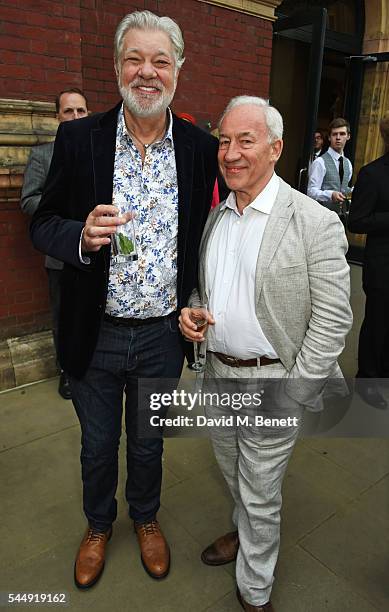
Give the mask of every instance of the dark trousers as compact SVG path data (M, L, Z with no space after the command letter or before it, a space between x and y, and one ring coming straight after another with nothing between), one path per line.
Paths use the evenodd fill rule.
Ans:
M357 377L364 378L384 378L389 377L389 291L371 288L365 289L366 297L365 316L360 331L358 351L358 370Z
M52 327L54 343L56 353L56 357L58 366L59 366L58 355L58 323L59 319L60 299L60 282L62 270L46 268L47 273L48 277L49 295L51 311L52 321Z
M134 521L141 522L152 520L159 509L162 474L162 461L163 443L162 434L154 438L138 438L137 433L138 403L138 378L180 378L183 362L183 354L176 316L165 318L161 321L136 327L118 326L103 320L97 347L86 375L80 380L71 378L72 397L81 426L82 436L81 464L82 470L84 511L90 526L101 531L107 530L117 516L117 503L115 497L118 480L118 451L122 426L123 392L125 393L125 422L127 438L127 470L126 497L129 507L129 515Z

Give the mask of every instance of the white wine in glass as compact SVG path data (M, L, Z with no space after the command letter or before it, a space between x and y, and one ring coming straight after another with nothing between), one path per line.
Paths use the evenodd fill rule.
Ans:
M190 319L191 317L192 322L196 324L197 330L199 332L204 332L207 326L207 318L208 306L204 303L200 303L202 304L197 304L191 308ZM205 368L205 352L201 350L202 344L201 342L194 341L194 362L192 368L195 371L199 373L203 372Z

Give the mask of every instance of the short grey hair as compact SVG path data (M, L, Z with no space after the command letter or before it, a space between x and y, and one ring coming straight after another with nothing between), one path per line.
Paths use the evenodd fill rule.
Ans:
M128 31L132 29L145 30L158 30L167 34L172 43L173 47L176 67L176 72L180 69L185 60L184 55L184 42L181 30L176 22L167 16L160 17L149 11L136 11L126 15L119 24L116 31L114 41L114 59L116 69L119 73L120 59L123 48L124 37Z
M231 99L224 111L221 117L218 125L220 130L221 124L227 114L235 107L246 105L254 105L262 108L264 113L266 125L268 130L269 143L272 143L277 140L282 139L283 133L283 120L279 111L274 107L270 105L268 100L260 97L245 95L237 96Z

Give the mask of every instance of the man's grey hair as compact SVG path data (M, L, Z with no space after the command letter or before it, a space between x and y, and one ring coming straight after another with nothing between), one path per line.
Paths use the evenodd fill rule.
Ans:
M268 134L269 142L272 143L278 139L282 139L283 133L283 120L279 111L274 107L270 105L268 100L260 97L245 95L241 95L231 99L224 111L219 122L219 129L224 118L233 108L245 105L254 105L262 108L264 113L266 125L268 130Z
M184 42L181 30L176 22L167 16L160 17L149 11L144 11L136 11L125 16L118 25L115 35L114 42L114 58L116 70L120 73L120 60L123 48L124 37L128 31L132 29L145 30L158 30L166 33L172 42L177 73L185 61L184 55Z

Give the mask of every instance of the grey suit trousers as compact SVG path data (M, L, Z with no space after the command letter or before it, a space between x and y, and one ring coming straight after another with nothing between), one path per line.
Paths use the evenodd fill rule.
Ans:
M235 505L233 515L233 521L239 532L240 545L236 565L236 578L238 587L244 600L254 606L260 606L269 601L280 544L280 513L282 501L281 489L283 478L301 426L303 407L298 405L292 409L298 418L299 426L276 431L257 427L211 428L211 437L216 459L232 494ZM284 366L280 363L257 367L236 368L225 365L212 353L208 353L204 384L206 390L207 378L218 379L252 379L251 391L255 389L256 379L273 379L284 378L286 374ZM230 415L236 411L229 407L205 406L206 416L211 418ZM239 380L236 386L243 392L250 392L250 381ZM223 388L223 384L220 380L220 392ZM264 394L266 396L266 380ZM273 417L278 412L276 408Z

